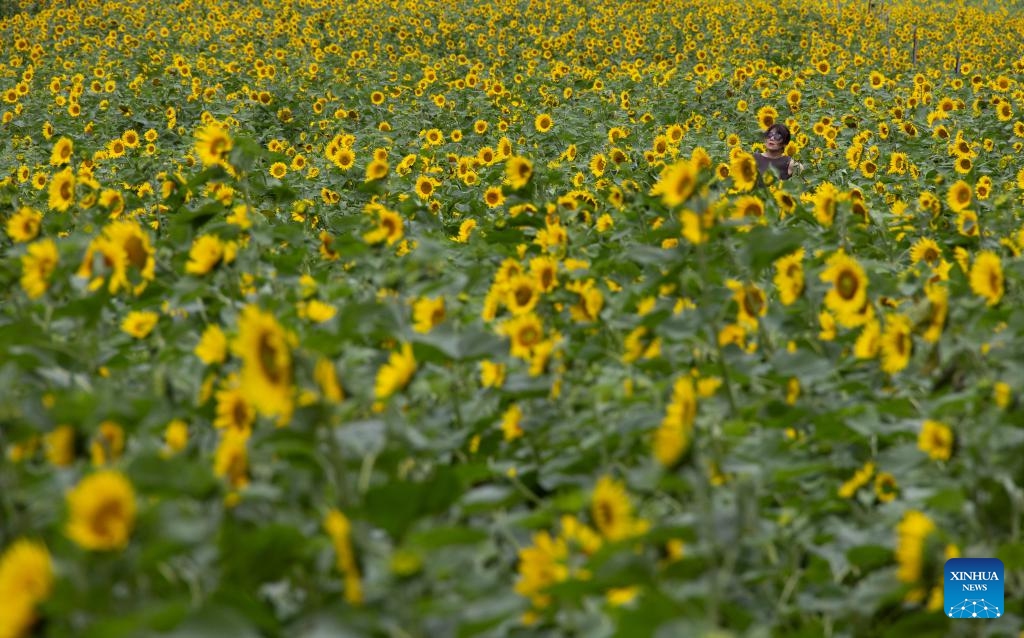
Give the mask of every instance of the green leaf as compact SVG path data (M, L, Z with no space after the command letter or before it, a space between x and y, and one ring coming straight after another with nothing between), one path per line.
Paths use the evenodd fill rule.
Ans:
M741 258L752 273L758 273L779 258L795 251L803 245L807 238L803 232L795 229L779 229L768 226L757 226L744 236L744 244L741 250Z

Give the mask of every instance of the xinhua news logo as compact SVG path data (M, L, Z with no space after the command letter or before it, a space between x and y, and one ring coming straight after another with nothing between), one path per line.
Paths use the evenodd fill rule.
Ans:
M944 607L948 618L968 618L972 619L991 618L999 618L1003 614L1004 596L1004 567L1001 560L993 558L952 558L945 563L944 576Z

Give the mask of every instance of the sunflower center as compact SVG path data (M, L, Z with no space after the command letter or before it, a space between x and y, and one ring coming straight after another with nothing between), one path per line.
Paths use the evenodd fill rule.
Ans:
M72 196L72 183L69 181L64 181L60 186L59 192L62 199L66 200L70 200Z
M683 172L676 181L675 186L675 194L681 199L685 198L691 191L693 182L692 176L685 172Z
M836 279L836 290L843 299L849 301L855 296L859 288L859 282L857 276L853 273L849 271L842 271Z
M743 304L745 312L751 316L756 316L760 313L764 306L764 299L762 294L757 290L752 288L748 288L745 293L743 299Z
M249 409L245 402L240 398L237 398L232 407L232 423L236 428L241 429L249 422Z
M534 345L538 340L539 334L535 327L526 327L519 332L519 340L523 345L530 346Z
M529 303L533 296L533 291L531 287L527 286L520 286L515 289L514 296L517 305L524 306Z
M124 249L127 255L129 263L141 270L145 266L147 259L147 253L142 241L139 237L133 236L127 239L124 244Z
M220 158L224 155L225 151L225 140L221 138L214 138L209 145L210 154L215 157Z
M897 352L900 356L904 356L908 351L908 336L904 334L900 334L895 341L895 348Z
M597 512L598 526L603 529L608 529L614 526L615 518L615 512L613 507L608 501L602 500L597 503Z
M124 518L120 501L110 499L103 502L91 518L90 523L90 528L97 536L108 537L113 534L120 521Z
M278 364L278 348L274 341L273 337L269 333L265 332L260 336L258 348L258 357L261 368L268 379L275 384L279 384L283 379L284 375Z
M740 165L741 174L745 181L749 182L755 180L755 175L756 167L754 163L749 161L745 161Z

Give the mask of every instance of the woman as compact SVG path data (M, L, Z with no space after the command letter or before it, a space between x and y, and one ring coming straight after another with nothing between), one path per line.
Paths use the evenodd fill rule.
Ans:
M790 130L783 124L775 123L764 132L765 152L755 154L756 165L759 173L763 174L770 169L779 180L786 180L802 170L802 165L793 158L784 154L784 150L791 138Z

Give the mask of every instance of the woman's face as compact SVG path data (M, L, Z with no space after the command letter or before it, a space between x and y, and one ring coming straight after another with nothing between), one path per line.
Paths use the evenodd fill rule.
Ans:
M765 135L765 145L768 150L774 152L778 151L781 152L785 146L783 132L776 129L772 129Z

